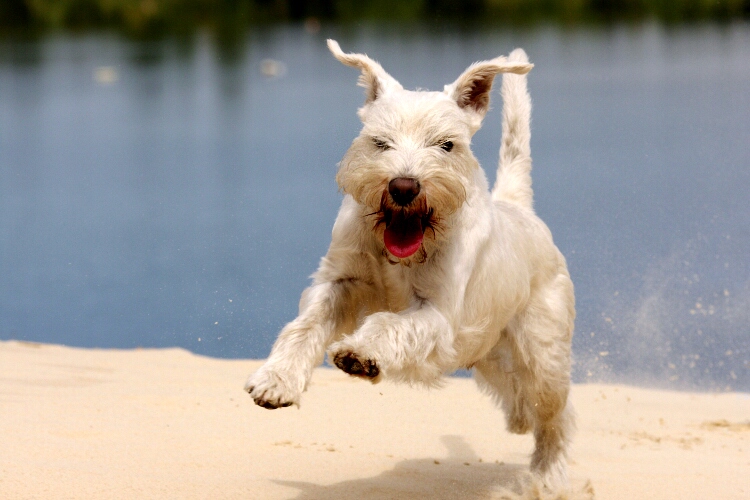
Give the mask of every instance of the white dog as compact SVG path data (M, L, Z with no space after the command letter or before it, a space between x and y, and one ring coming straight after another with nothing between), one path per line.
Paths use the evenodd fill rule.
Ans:
M519 48L509 56L473 64L441 92L407 91L367 55L343 53L336 41L328 40L328 47L339 62L361 69L360 83L366 90L366 102L358 112L364 127L342 160L336 179L345 196L332 231L331 246L300 300L299 316L283 328L265 364L249 378L245 387L257 404L270 409L298 404L315 367L323 362L326 351L337 367L350 374L376 382L383 378L437 387L443 375L462 367L472 368L479 386L506 411L508 431L522 434L533 430L536 446L530 466L549 487L566 482L566 454L574 424L572 409L568 403L571 340L575 315L573 286L563 256L555 246L549 230L532 209L530 138L530 104L525 75L533 67ZM503 133L497 182L490 193L485 175L469 146L487 111L494 76L503 75Z

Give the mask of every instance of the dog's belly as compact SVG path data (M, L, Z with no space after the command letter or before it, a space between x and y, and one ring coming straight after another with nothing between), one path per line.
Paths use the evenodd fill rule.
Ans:
M528 298L529 289L521 284L529 282L526 273L520 273L521 266L515 266L513 270L504 268L503 263L486 256L477 260L477 266L471 280L469 280L460 310L455 335L455 344L459 366L470 366L486 356L500 341L503 331L523 307ZM520 274L522 279L509 279L512 275L517 278Z
M484 357L501 342L502 333L512 316L506 314L490 313L484 316L472 318L473 320L459 326L456 332L454 343L457 355L457 367L465 367L469 368Z

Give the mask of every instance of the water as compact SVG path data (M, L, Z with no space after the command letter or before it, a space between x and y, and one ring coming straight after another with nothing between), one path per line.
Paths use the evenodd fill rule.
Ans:
M414 26L327 26L311 35L300 26L281 26L252 32L237 44L221 44L208 35L149 42L126 40L110 34L50 35L38 41L0 41L0 338L100 347L181 346L201 354L226 357L265 357L281 326L295 316L299 294L325 251L341 197L333 180L336 164L360 127L355 112L364 99L353 69L338 64L326 51L323 39L335 36L346 51L366 51L408 88L440 89L474 60L493 57L523 45L536 65L531 75L535 204L568 259L578 298L574 377L577 381L608 380L678 388L750 390L750 269L750 24L666 28L648 25L577 29L539 28L465 31ZM474 141L475 153L493 182L499 142L500 102L499 98Z

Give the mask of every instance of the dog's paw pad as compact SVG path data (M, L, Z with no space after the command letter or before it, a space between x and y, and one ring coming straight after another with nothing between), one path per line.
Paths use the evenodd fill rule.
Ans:
M337 354L334 358L334 364L343 371L351 375L369 378L371 379L377 377L380 371L375 361L367 359L358 358L354 353L348 352Z

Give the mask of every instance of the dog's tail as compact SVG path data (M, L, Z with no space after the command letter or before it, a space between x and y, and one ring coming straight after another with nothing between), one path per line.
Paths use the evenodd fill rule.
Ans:
M497 201L504 201L531 208L533 203L533 196L531 176L530 131L531 101L527 88L527 76L507 73L503 77L501 91L503 106L502 138L499 164L496 182L492 192L492 200ZM526 53L521 49L516 49L509 56L509 61L529 62Z

